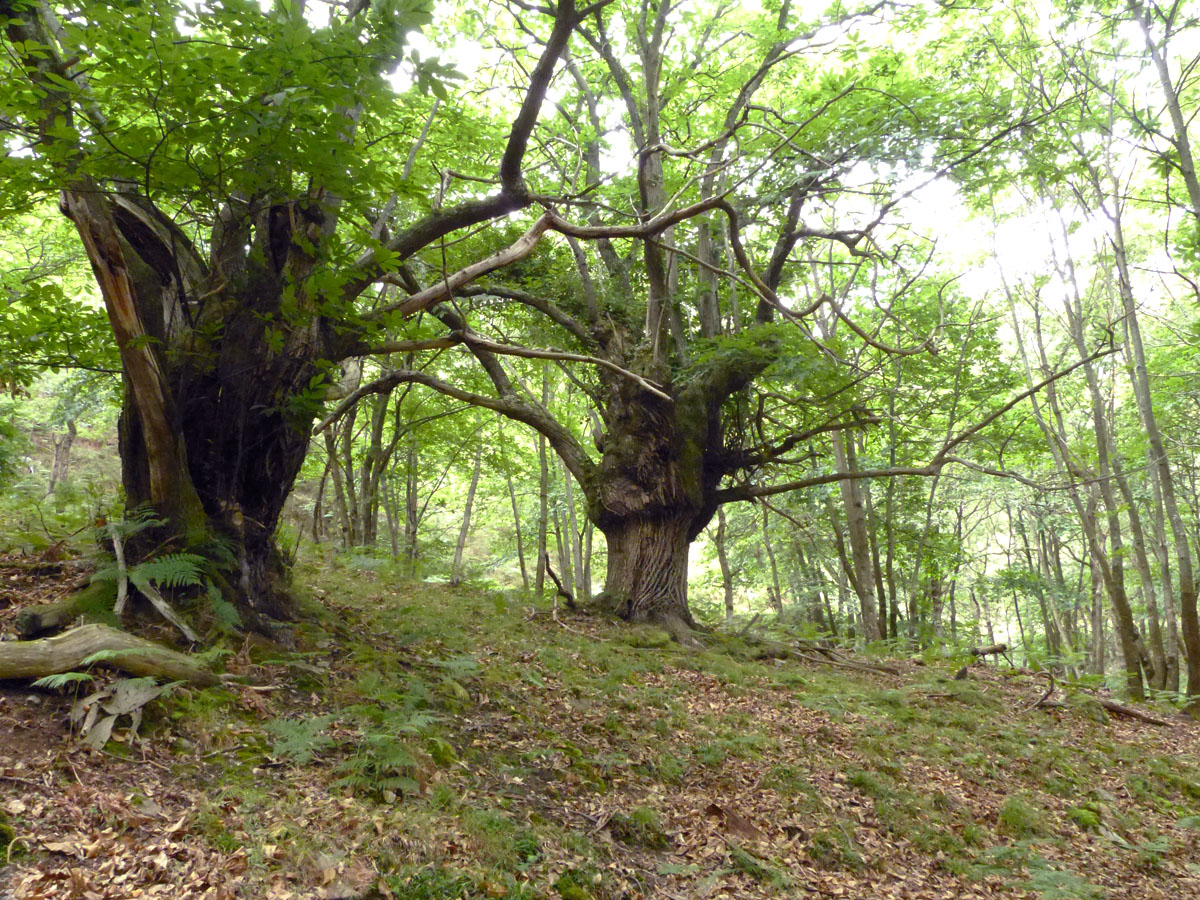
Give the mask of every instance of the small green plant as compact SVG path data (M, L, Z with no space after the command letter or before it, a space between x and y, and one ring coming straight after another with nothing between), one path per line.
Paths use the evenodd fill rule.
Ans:
M297 765L304 765L312 761L315 755L334 746L335 740L325 732L335 717L330 715L297 720L277 719L267 724L265 729L278 738L272 749L273 755L287 760Z
M1030 855L1027 861L1028 875L1026 886L1039 892L1042 900L1101 900L1105 893L1103 888L1087 881L1074 873L1067 870L1053 868L1048 861L1037 855Z
M863 860L859 846L854 840L845 824L839 820L834 828L818 829L811 837L807 850L809 857L818 865L830 868L839 867L849 869L857 869L863 867Z
M421 762L412 749L400 735L385 731L368 733L359 740L355 753L337 767L342 776L337 783L358 793L385 799L391 794L403 794L414 795L420 792L420 784L416 777Z
M639 846L654 850L666 850L670 845L670 838L663 830L658 812L650 808L642 806L631 810L628 814L619 812L612 815L608 826L613 838L628 845Z
M561 874L553 885L554 889L563 900L595 900L595 895L591 889L593 879L585 872L574 870L569 870Z
M1097 831L1101 824L1102 820L1098 804L1092 803L1087 803L1083 805L1070 808L1067 813L1068 817L1083 831Z
M743 873L760 882L779 888L785 887L789 881L784 875L757 857L734 844L730 844L727 849L732 868Z
M64 673L56 674L42 677L33 682L31 686L53 690L59 689L74 684L89 682L93 680L93 676L84 672L71 671Z
M1023 799L1017 796L1010 796L1005 801L998 812L998 826L1001 832L1017 838L1029 837L1037 833L1041 827L1041 816L1038 810Z
M0 860L4 859L15 837L15 832L13 828L9 823L4 813L0 811Z
M453 873L441 868L429 868L408 876L392 876L386 880L394 900L463 900L477 896L475 883L469 876Z
M1150 870L1159 869L1165 857L1173 848L1173 842L1168 836L1157 835L1134 845L1134 849L1138 857L1139 866L1144 869Z

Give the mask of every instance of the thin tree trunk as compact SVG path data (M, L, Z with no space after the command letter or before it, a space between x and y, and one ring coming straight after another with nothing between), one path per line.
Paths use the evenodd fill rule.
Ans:
M419 553L418 534L422 516L419 498L419 467L418 444L414 435L410 435L405 464L405 537L406 551L409 563L410 577L416 577Z
M863 637L868 643L881 640L873 582L873 576L864 502L859 481L855 479L845 479L840 482L840 490L846 515L853 568L853 587L859 599ZM832 439L835 462L838 472L849 473L857 471L852 441L845 440L841 432L833 432Z
M590 599L590 591L583 583L583 569L582 536L579 528L573 477L568 470L564 462L560 458L560 465L564 486L565 508L565 522L568 537L567 550L572 561L571 569L574 594L578 602L587 603Z
M769 511L766 503L760 503L761 515L761 529L764 548L768 557L772 581L768 589L771 606L777 615L782 615L783 609L781 586L776 558L770 535L769 524Z
M1179 592L1178 599L1183 639L1186 649L1188 677L1189 711L1195 716L1200 716L1200 618L1197 611L1197 593L1187 536L1177 504L1174 479L1154 410L1140 329L1119 215L1113 217L1114 231L1112 245L1118 273L1118 291L1122 301L1133 359L1133 382L1135 396L1152 455L1151 460L1162 496L1163 505L1174 539Z
M725 613L726 621L730 620L734 614L734 599L732 574L726 547L727 531L727 522L723 506L717 509L717 520L718 524L715 540L716 549L722 577Z
M878 526L873 505L872 494L869 482L863 486L862 494L865 502L873 578L873 582L876 592L878 606L879 628L881 636L886 639L888 635L888 595L885 590L879 549L878 532Z
M523 536L520 513L513 481L511 475L507 475L506 480L513 516L516 547L522 580L523 590L528 591L530 586L525 557Z
M481 473L483 450L482 442L477 445L474 461L472 475L467 494L461 526L456 544L451 573L451 584L459 584L462 580L462 562L465 549L470 530L474 501Z
M343 549L348 549L351 544L351 530L343 479L343 471L337 457L337 444L333 429L327 429L324 433L325 446L334 484L335 513L338 520Z
M54 455L48 493L53 494L57 486L61 484L68 477L70 462L70 455L73 444L77 436L77 428L75 420L71 418L66 421L66 428L62 435L54 438Z
M1178 691L1180 684L1180 657L1183 651L1178 626L1173 579L1170 564L1170 549L1167 542L1164 508L1157 467L1154 463L1154 450L1148 447L1147 453L1149 466L1148 473L1153 495L1152 513L1151 518L1154 534L1154 550L1158 564L1163 595L1166 630L1164 649L1166 660L1166 673L1165 688L1170 691Z

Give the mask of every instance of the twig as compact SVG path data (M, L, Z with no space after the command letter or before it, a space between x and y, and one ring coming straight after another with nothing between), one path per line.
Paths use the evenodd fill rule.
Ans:
M1045 692L1040 699L1031 705L1025 708L1022 712L1027 712L1031 710L1042 706L1051 696L1054 693L1056 685L1053 673L1048 670L1044 670L1038 674L1047 676L1048 680L1048 685Z
M761 613L755 613L749 622L735 634L738 638L745 637L761 617Z
M28 785L41 788L46 788L46 786L35 780L15 776L0 774L0 780Z
M565 598L568 608L575 609L576 605L573 595L565 589L562 583L551 567L548 554L543 553L543 559L546 570L557 589L557 596L561 596Z

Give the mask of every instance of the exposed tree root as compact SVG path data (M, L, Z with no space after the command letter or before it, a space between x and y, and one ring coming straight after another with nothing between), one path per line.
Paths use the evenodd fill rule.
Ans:
M207 686L222 683L220 676L201 666L188 656L161 646L153 642L101 624L86 624L54 637L31 641L0 641L0 679L28 679L63 673L80 668L86 659L102 652L113 652L113 656L98 663L138 676L155 676Z
M824 664L851 670L886 674L898 676L903 673L893 667L880 664L870 664L850 661L836 655L832 650L822 650L823 657L812 656L806 653L796 651L792 654L797 658L819 664Z
M693 623L686 622L680 617L673 615L658 614L649 617L644 621L662 628L677 642L684 647L701 650L705 649L705 645L697 636L697 629Z

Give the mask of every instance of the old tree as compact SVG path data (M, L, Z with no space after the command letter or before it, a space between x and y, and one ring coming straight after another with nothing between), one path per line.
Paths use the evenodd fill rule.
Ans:
M126 390L119 435L127 503L151 503L182 537L219 532L240 548L232 584L250 620L289 612L272 536L312 435L364 396L415 383L502 414L545 436L586 494L589 518L608 540L606 603L622 617L691 626L686 590L688 547L722 504L861 476L847 432L872 426L871 380L895 358L922 353L936 369L939 343L955 333L953 277L929 270L930 248L919 232L892 229L888 215L935 178L986 176L987 162L1025 122L981 63L988 43L954 35L961 14L939 6L838 8L827 14L772 1L752 13L733 3L659 0L462 5L449 14L491 65L457 89L448 68L405 52L406 35L431 20L424 0L194 4L159 0L113 5L3 0L3 206L26 211L54 196L77 230L119 346ZM592 447L542 402L520 358L547 359L566 368L593 406ZM991 411L907 472L937 473L991 417ZM382 376L356 387L342 376L361 358L380 359ZM487 374L488 391L463 386L463 358ZM926 50L900 54L894 45L907 40ZM874 616L863 614L866 635L879 634ZM416 86L397 88L399 68Z

